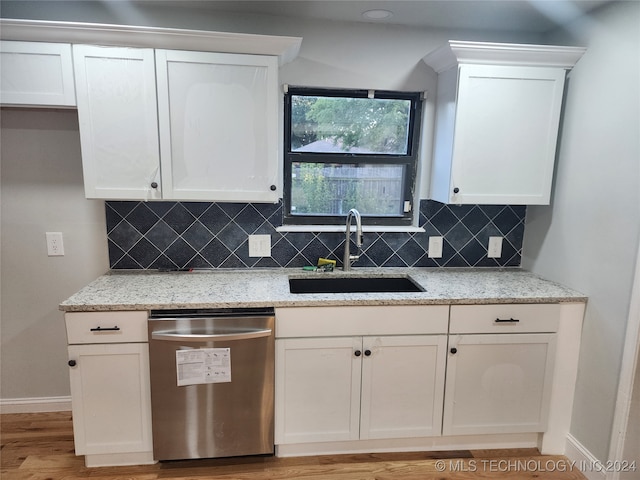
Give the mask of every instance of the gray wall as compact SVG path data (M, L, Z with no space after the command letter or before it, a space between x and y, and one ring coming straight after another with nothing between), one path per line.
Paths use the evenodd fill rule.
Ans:
M77 114L74 110L67 111L2 109L0 147L1 169L1 229L2 233L1 254L1 382L2 398L56 397L69 395L66 336L62 313L56 308L61 301L108 269L104 207L104 202L84 199ZM65 257L47 257L45 235L47 231L63 231Z
M571 432L596 458L605 461L608 455L625 332L629 311L636 253L640 236L640 34L640 3L622 2L601 9L591 17L572 24L567 31L558 35L556 41L565 41L568 32L589 49L571 73L562 130L552 207L530 207L528 211L523 256L523 267L581 291L589 297L583 332L579 370Z

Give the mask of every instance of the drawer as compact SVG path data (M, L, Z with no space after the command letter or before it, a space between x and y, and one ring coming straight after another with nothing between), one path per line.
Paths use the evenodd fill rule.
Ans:
M289 307L276 309L276 338L282 338L336 336L375 335L447 334L449 305L404 305L402 306L338 306L316 307Z
M522 333L557 332L560 316L560 304L501 304L499 305L451 305L450 324L450 333L454 334L463 333Z
M120 311L118 312L70 312L65 314L65 319L67 334L68 344L92 344L144 342L148 341L147 325L148 311Z

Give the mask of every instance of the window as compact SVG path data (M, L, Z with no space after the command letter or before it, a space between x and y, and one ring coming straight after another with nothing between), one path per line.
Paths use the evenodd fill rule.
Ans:
M285 224L342 224L350 208L357 208L363 217L363 223L371 225L411 225L413 216L413 199L416 179L418 138L420 129L421 105L420 93L386 92L359 90L326 90L290 87L285 97Z

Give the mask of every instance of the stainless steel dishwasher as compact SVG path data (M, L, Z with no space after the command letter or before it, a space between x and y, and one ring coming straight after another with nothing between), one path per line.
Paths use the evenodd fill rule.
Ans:
M275 319L273 309L254 308L250 309L209 309L151 310L148 324L149 334L152 410L153 447L155 460L168 460L265 454L274 454L274 331Z

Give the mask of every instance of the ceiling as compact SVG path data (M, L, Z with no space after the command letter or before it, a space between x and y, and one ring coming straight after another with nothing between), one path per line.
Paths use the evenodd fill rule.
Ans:
M371 1L365 0L322 0L258 1L238 0L234 1L200 0L139 0L133 2L146 6L168 6L249 14L260 14L335 21L383 23L423 28L454 28L488 30L513 30L526 32L543 33L580 16L589 11L613 0L416 0L412 1L398 0ZM381 9L390 11L394 14L388 19L373 21L362 17L363 12L372 9Z

